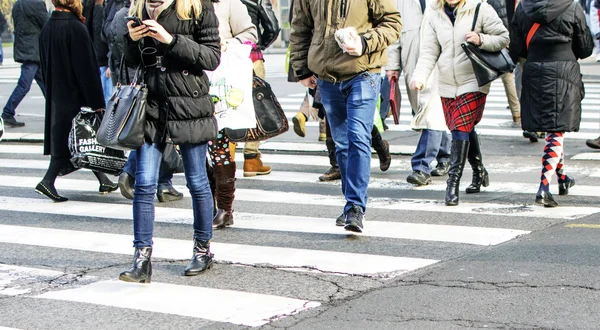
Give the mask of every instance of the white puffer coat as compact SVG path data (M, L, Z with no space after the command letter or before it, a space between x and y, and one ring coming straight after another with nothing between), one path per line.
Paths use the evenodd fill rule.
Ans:
M457 9L456 18L454 26L442 7L437 4L432 5L431 11L425 18L423 26L420 55L414 75L413 81L425 84L437 62L439 70L439 93L441 97L453 98L466 93L479 91L488 94L490 85L479 87L470 61L461 46L466 39L466 34L471 31L475 10L479 0L467 0L461 8ZM488 51L499 51L507 46L509 42L509 34L495 10L488 3L482 2L475 30L479 34L482 41L481 49Z

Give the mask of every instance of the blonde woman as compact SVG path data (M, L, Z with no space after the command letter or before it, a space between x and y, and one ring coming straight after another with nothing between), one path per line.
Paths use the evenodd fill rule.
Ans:
M481 119L490 84L479 88L470 60L460 46L462 42L467 41L487 51L499 51L509 44L509 33L493 8L485 2L481 3L475 30L471 31L475 11L479 0L437 0L424 20L420 56L410 85L410 89L422 89L436 64L439 68L439 89L447 127L452 132L451 163L448 175L445 203L449 206L459 205L459 186L467 156L473 169L473 183L467 188L467 192L479 192L480 186L487 186L489 182L488 174L483 165L478 138L474 128Z
M132 268L120 274L119 280L142 283L150 283L152 274L151 259L154 217L154 196L156 192L160 161L167 140L171 140L180 146L187 184L192 200L194 220L194 238L193 255L184 272L185 276L198 275L213 265L213 256L210 252L210 240L212 236L212 226L213 202L206 171L207 142L217 137L217 125L213 115L214 105L208 92L209 82L204 70L214 70L220 62L220 41L218 33L218 21L210 1L204 0L138 0L130 9L130 15L138 17L142 24L138 26L135 21L128 22L129 35L126 39L124 52L127 61L133 66L145 65L145 80L148 87L147 112L145 126L145 144L136 150L137 156L136 177L133 207L134 241L135 253Z

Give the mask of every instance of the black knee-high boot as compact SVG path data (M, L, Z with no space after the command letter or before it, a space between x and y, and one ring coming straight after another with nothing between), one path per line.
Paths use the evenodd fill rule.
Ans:
M476 193L480 192L480 188L482 185L485 187L489 186L489 177L488 173L483 164L479 140L477 133L470 133L470 141L468 154L467 158L472 168L473 173L472 182L466 189L466 193Z
M378 130L374 125L371 132L372 136L372 146L375 150L378 156L380 164L380 171L386 171L389 169L391 162L391 155L389 149L389 145L388 141L384 140Z
M452 140L451 153L451 164L448 172L448 176L445 202L447 206L456 206L459 202L459 186L467 156L467 154L469 147L469 141L463 140Z

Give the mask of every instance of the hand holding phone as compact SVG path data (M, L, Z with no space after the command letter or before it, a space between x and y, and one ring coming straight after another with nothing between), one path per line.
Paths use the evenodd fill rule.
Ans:
M132 23L131 27L138 27L142 25L141 19L135 16L128 16L125 18L129 21L133 21L133 25Z

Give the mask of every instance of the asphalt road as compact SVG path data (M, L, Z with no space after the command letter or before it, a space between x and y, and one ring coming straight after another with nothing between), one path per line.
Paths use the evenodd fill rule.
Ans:
M236 224L230 229L215 231L213 242L217 265L204 275L188 278L181 275L191 251L191 206L189 197L174 203L157 203L157 214L153 284L146 286L126 286L115 281L119 273L131 265L131 203L117 192L99 196L93 174L81 170L57 181L57 189L71 201L54 205L32 190L43 175L49 158L41 155L40 143L0 143L0 327L23 329L120 329L135 326L156 329L240 329L260 325L264 328L321 329L598 329L600 224L600 154L584 146L584 139L598 134L600 84L589 84L585 107L582 131L566 137L566 173L578 180L568 196L555 196L561 206L551 210L533 204L540 176L542 143L532 143L519 136L520 129L506 125L511 117L497 83L480 128L484 160L492 184L478 194L461 194L461 204L454 208L443 206L445 178L435 178L432 185L417 188L404 182L411 169L408 151L418 141L418 132L402 129L408 122L409 110L403 111L401 126L384 133L395 151L391 169L381 173L374 155L365 235L349 235L332 224L343 208L339 182L319 183L317 177L329 167L323 144L317 141L318 126L313 121L304 139L291 131L263 145L264 161L273 167L273 174L251 180L238 174L235 206ZM285 81L281 55L267 56L268 78L286 111L292 116L302 99L303 88ZM35 85L18 112L30 130L43 122L43 98ZM18 70L0 69L0 104L6 101L13 87ZM173 183L185 193L185 178L176 175ZM461 190L468 184L472 172L466 168ZM552 182L552 192L557 195L556 181ZM242 157L238 157L238 170L243 166Z

